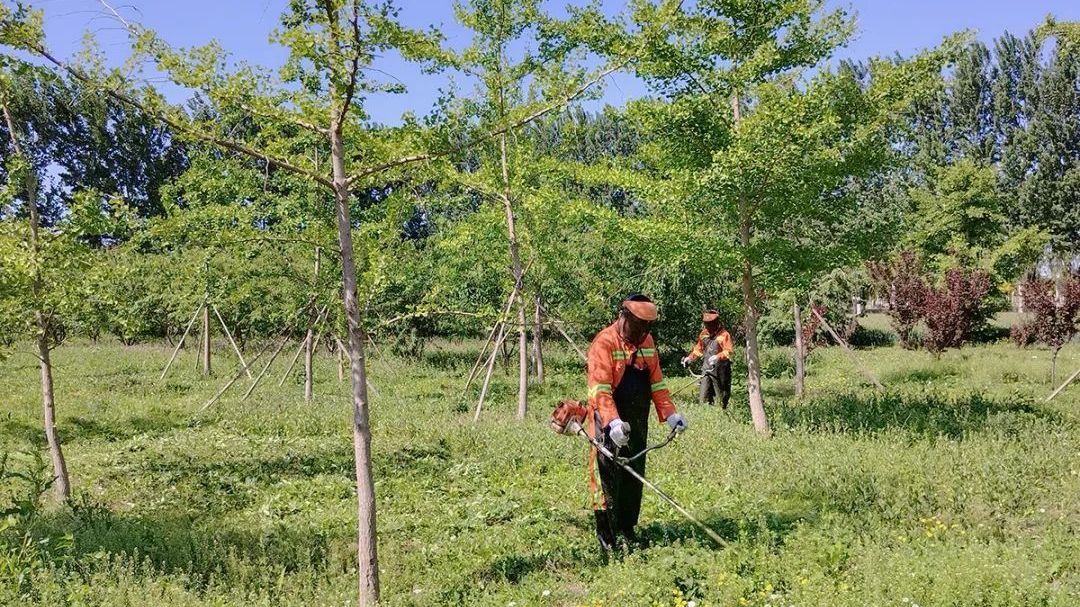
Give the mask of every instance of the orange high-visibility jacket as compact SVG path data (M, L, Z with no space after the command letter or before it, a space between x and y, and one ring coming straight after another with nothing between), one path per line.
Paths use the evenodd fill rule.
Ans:
M734 345L731 335L725 330L721 328L716 336L719 342L718 347L718 357L722 360L730 360L734 349ZM696 343L689 355L690 360L695 360L701 357L704 352L704 341L710 337L708 330L703 328L699 335Z
M651 397L661 423L675 412L675 406L664 380L656 347L652 335L648 335L640 346L635 346L626 341L619 333L616 322L599 332L590 345L587 356L588 401L591 421L594 411L599 414L600 428L593 428L594 436L599 436L598 430L605 427L618 416L612 394L620 382L632 357L637 368L649 370L652 393Z

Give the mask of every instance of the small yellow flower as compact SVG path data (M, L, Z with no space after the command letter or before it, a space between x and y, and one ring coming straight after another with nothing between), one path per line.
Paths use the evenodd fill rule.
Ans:
M738 600L739 605L745 607L749 605L750 605L750 601L744 597L740 597Z

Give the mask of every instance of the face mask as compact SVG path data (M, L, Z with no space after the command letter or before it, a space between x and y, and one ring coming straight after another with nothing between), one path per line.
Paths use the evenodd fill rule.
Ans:
M634 345L640 344L648 334L652 323L635 318L624 313L622 317L622 332L624 337Z

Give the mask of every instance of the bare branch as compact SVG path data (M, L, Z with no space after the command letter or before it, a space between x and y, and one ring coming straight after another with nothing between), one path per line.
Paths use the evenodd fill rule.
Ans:
M257 159L263 160L269 164L290 172L303 176L332 189L333 185L329 179L290 162L270 155L238 142L214 136L197 129L186 126L163 114L154 111L132 97L114 89L103 89L106 94L119 102L129 105L167 125L198 140L215 145ZM59 60L49 53L46 48L33 45L32 49L52 64L84 83L94 85L91 79L79 70ZM121 16L118 11L105 0L99 0L100 4L133 35L137 33L137 28ZM299 126L317 131L319 127L289 118ZM253 112L249 107L243 107L244 111Z

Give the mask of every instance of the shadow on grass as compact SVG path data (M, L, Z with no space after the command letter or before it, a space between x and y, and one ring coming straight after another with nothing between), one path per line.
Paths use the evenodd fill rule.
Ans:
M65 420L59 430L63 441L99 440L110 442L122 441L141 435L155 436L169 433L176 430L190 427L190 419L177 415L163 414L152 416L142 416L101 421L83 417L76 417Z
M764 542L776 545L782 544L785 537L793 531L801 522L814 519L818 515L811 509L794 510L774 510L756 514L752 517L723 515L716 513L695 514L700 521L726 542L747 541L758 543ZM674 544L678 542L694 542L711 549L723 549L698 526L665 505L664 509L657 520L639 521L636 531L641 544L638 548L656 547ZM591 537L595 532L595 524L591 511L587 516L575 517L573 524ZM646 499L654 499L648 495Z
M278 581L278 576L286 573L335 571L345 575L355 568L355 538L352 529L342 528L332 532L310 526L298 526L281 521L258 529L246 530L202 516L186 516L161 513L151 516L116 513L104 506L77 502L72 509L43 515L34 522L32 529L35 536L57 538L69 534L74 540L70 552L57 557L82 569L122 559L141 569L148 566L164 574L184 574L184 584L195 591L204 588L211 583L221 583L254 591L263 590Z
M803 428L818 432L854 433L875 433L895 429L900 429L921 436L943 436L953 439L962 439L966 435L995 429L1009 435L1019 434L1025 425L1037 420L1063 424L1061 416L1055 412L1043 409L1028 401L1015 399L997 399L980 394L952 397L932 393L912 394L889 392L882 394L836 394L817 398L805 403L786 403L781 405L778 412L781 422L790 427Z
M150 416L141 416L113 419L103 421L82 417L61 418L57 424L62 443L99 440L106 442L114 442L126 440L142 435L158 436L189 427L190 421L176 413ZM19 419L9 417L0 422L0 436L25 442L35 445L45 445L45 438L42 426Z
M883 376L882 380L886 385L890 385L906 383L913 383L924 384L942 380L959 375L959 371L955 368L947 364L939 364L931 366L905 370L888 373Z
M465 350L437 350L433 351L429 350L424 352L420 359L423 364L437 370L455 372L466 374L470 371L480 351L473 349L467 349Z
M37 447L42 446L46 444L43 430L41 426L32 424L21 419L17 419L9 415L0 422L0 435L6 439L31 444Z

